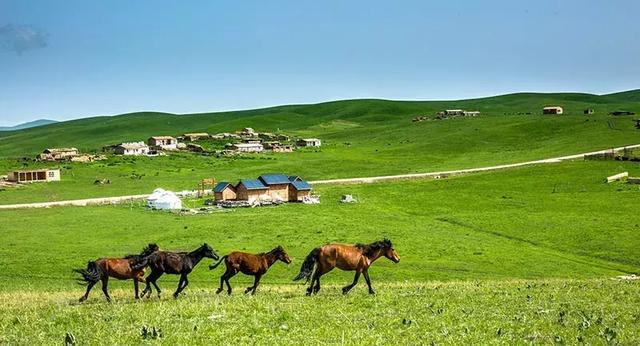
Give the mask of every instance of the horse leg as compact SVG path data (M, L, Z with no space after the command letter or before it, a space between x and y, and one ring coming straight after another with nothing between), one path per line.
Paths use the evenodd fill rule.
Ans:
M178 287L178 288L174 294L174 298L178 298L178 296L184 289L188 284L188 280L187 275L188 274L185 273L181 274L181 276L180 281Z
M356 270L353 283L344 287L343 286L342 293L346 295L358 282L359 278L361 273L360 270Z
M138 278L136 277L133 278L134 286L134 297L136 300L139 299L139 293Z
M314 273L311 280L310 284L306 291L306 295L309 296L313 293L313 289L314 285L315 282L317 277L317 273Z
M257 274L254 277L254 284L246 289L244 293L246 294L251 291L253 295L255 293L261 277L261 275Z
M313 289L313 293L316 294L319 292L320 288L320 276L322 275L318 275L316 280L316 284Z
M233 270L232 271L231 270L227 276L226 274L226 280L225 278L226 285L228 289L227 291L230 296L232 294L232 290L229 279L231 278L237 274L237 271Z
M220 279L220 286L218 290L217 289L216 294L218 294L222 292L224 288L224 286L226 279L230 272L229 268L227 268L225 272L223 274Z
M158 276L154 276L154 278L152 282L153 285L157 291L157 295L159 299L161 296L161 290L157 284L156 280L162 275L160 274L156 275ZM149 296L151 293L152 292L149 292Z
M87 299L90 292L93 287L97 282L97 281L95 282L90 282L88 283L86 293L78 300L81 302L85 301Z
M141 296L144 298L145 294L146 294L148 298L152 292L151 285L151 280L150 280L154 274L153 270L147 277L144 281L145 281L146 284L144 289L142 292Z
M109 277L107 276L103 276L105 277L101 278L102 284L102 290L108 302L111 302L111 299L108 293L108 289L107 291L108 285L108 281Z
M372 288L371 283L368 272L368 268L367 268L363 270L363 275L368 286L369 292L369 294L375 294L374 290Z

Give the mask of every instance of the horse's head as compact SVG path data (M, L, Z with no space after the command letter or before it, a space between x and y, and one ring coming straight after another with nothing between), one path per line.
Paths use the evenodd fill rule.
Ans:
M390 240L388 239L384 239L383 242L383 252L384 256L394 262L394 263L398 263L400 261L400 257L395 250Z
M291 264L291 260L286 251L283 247L279 245L278 247L277 247L273 250L275 255L277 256L277 259L287 264Z
M219 259L219 255L214 251L212 247L211 247L206 243L201 246L201 248L204 257L211 258L215 260L217 260Z

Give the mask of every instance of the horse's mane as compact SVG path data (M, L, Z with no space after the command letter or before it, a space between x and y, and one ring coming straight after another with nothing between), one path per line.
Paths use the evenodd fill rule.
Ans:
M364 255L372 255L375 251L392 247L392 245L391 241L387 239L383 239L369 244L365 244L359 243L355 244L355 247L361 250Z
M123 258L131 260L138 261L139 261L146 257L150 255L154 252L159 250L159 247L154 243L149 243L143 250L140 254L133 254L127 255Z

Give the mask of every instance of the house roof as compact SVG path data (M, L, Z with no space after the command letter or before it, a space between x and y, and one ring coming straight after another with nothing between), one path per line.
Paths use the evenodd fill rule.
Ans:
M305 138L303 139L300 140L307 142L314 141L319 141L319 139L315 138Z
M292 181L291 184L296 190L300 191L307 190L311 190L311 186L308 182L301 180L295 180L297 181Z
M171 136L153 136L151 137L150 138L150 139L161 140L171 140L171 139L175 140L175 138Z
M548 106L546 107L542 108L544 109L562 109L562 107L558 106Z
M234 146L238 148L242 148L257 147L262 147L262 144L260 143L236 143L231 145Z
M69 148L47 148L43 151L52 153L61 152L78 151L78 149L73 147Z
M289 176L288 178L290 179L288 180L292 182L298 180L303 180L298 176Z
M219 182L214 188L214 192L222 192L225 188L229 186L232 188L233 188L233 184L232 186L229 182Z
M282 184L288 184L291 182L290 181L287 175L281 174L264 174L259 177L259 179L267 185Z
M207 133L186 133L182 136L199 137L205 137L210 135Z
M148 147L145 143L141 142L130 142L126 143L122 143L116 146L117 147L121 147L127 150L139 149L144 148L148 148Z
M240 184L244 185L247 189L248 190L261 190L268 189L268 187L263 184L260 180L256 179L242 179L239 184Z

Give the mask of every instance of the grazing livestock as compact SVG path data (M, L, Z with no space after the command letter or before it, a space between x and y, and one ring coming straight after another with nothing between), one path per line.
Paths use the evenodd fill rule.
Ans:
M147 258L159 249L156 244L151 243L138 255L129 255L123 258L102 258L88 262L87 269L73 269L83 277L79 281L87 284L87 288L86 293L78 300L81 302L85 301L94 285L99 281L102 281L102 291L109 302L111 299L108 293L108 279L111 277L121 280L133 279L134 283L135 297L138 300L138 282L144 282L144 269L145 265L139 265L145 262Z
M172 294L176 299L188 284L188 280L187 276L202 259L206 257L218 260L219 256L210 246L205 243L197 249L191 252L175 252L157 251L147 258L142 262L137 265L140 267L149 266L151 272L146 279L146 286L142 293L143 298L146 293L148 298L151 294L151 283L156 289L159 298L161 291L156 282L163 273L180 275L180 279L177 290Z
M342 291L345 295L356 285L361 274L364 276L369 289L370 295L375 293L371 286L368 269L374 261L383 256L396 263L401 259L394 249L390 240L385 239L369 244L357 244L353 245L335 244L328 244L318 248L313 249L306 258L301 267L300 273L294 278L294 282L306 277L308 283L311 278L311 283L307 290L306 295L317 294L320 289L320 277L336 267L345 271L356 271L353 283L343 287Z
M272 250L266 253L252 254L241 252L231 252L230 254L223 256L221 260L215 264L209 266L209 270L216 269L224 259L226 270L220 280L220 286L216 293L218 294L223 291L223 285L226 283L228 295L232 294L232 289L228 280L239 272L248 275L254 276L254 282L253 286L247 287L244 294L251 292L255 294L261 278L276 261L279 260L287 264L291 263L291 259L281 245Z

